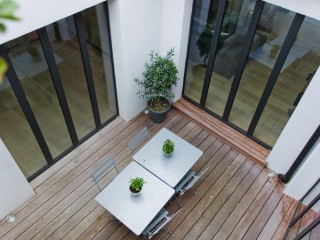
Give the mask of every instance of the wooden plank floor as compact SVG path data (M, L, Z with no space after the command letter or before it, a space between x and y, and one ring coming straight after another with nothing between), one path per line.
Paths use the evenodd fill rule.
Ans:
M76 149L62 159L47 171L31 182L36 194L32 199L15 210L16 222L10 223L0 222L0 239L106 239L136 239L135 235L123 225L117 221L112 219L112 215L97 203L94 198L98 192L97 186L93 184L89 178L90 174L107 156L114 155L118 166L122 171L132 160L132 155L127 146L128 141L144 127L147 126L152 136L164 126L203 151L203 157L194 165L194 170L198 171L209 166L206 176L196 186L196 194L190 197L182 209L167 226L172 233L164 236L165 239L280 239L286 228L297 203L290 198L282 194L283 185L275 179L268 177L268 171L235 150L172 109L163 124L153 124L147 115L141 114L129 122L125 122L119 117ZM99 184L104 188L116 175L116 171L112 170L102 178ZM174 202L166 207L172 213L177 210L177 206ZM161 232L153 239L159 239L163 232Z

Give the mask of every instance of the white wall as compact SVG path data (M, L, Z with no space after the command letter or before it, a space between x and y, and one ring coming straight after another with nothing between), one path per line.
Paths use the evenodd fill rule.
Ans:
M0 44L4 43L8 41L16 38L32 31L40 28L85 9L103 2L103 0L90 0L86 1L72 0L30 0L14 0L19 5L19 9L17 10L15 15L22 19L16 22L12 21L6 21L7 30L4 34L0 34Z
M134 117L146 107L146 100L138 98L136 94L139 88L133 81L134 77L141 77L144 70L144 64L149 58L149 54L151 50L156 51L163 55L173 46L177 52L174 59L178 67L180 80L177 87L173 90L177 100L181 95L182 89L184 68L186 53L192 4L191 0L186 1L182 0L171 1L167 0L139 0L135 1L127 0L108 0L109 7L111 32L115 69L115 73L117 84L117 91L120 116L128 121Z
M115 70L115 75L117 83L117 90L119 109L119 113L121 117L128 121L132 118L139 112L145 108L145 101L137 97L136 93L139 89L133 81L133 77L140 77L144 67L144 62L148 59L148 55L151 50L160 51L161 47L161 40L160 36L161 28L162 1L156 0L139 0L135 1L127 0L108 0L110 16L110 23L113 51Z
M318 142L317 146L313 150L293 177L288 184L284 192L286 194L292 197L297 200L300 200L305 194L317 181L320 177L320 143ZM310 196L304 203L307 204L318 194L320 190L320 186L317 186ZM320 202L314 206L314 210L319 211L320 209Z
M285 174L297 157L312 135L320 124L320 114L319 110L320 96L319 92L320 86L320 72L319 68L308 87L294 112L283 131L270 154L267 160L269 168L278 173ZM288 184L285 193L294 198L300 200L303 196L320 177L320 145L318 141L316 148L315 146L306 158L302 164ZM319 204L316 208L319 209Z
M18 166L8 150L7 149L1 139L0 140L0 200L0 219L2 219L6 216L16 208L22 204L27 200L35 194L33 190L25 178L25 177Z
M263 1L268 2L285 8L298 13L320 20L320 16L319 12L320 6L320 1L318 0L270 0L265 0Z
M192 10L192 0L164 0L163 3L162 26L161 39L162 37L161 46L161 53L165 54L170 48L175 47L175 54L174 59L177 65L179 73L178 75L179 79L177 86L173 87L173 92L175 95L175 99L172 101L176 101L182 96L182 92L184 73L187 50L189 33L191 16Z

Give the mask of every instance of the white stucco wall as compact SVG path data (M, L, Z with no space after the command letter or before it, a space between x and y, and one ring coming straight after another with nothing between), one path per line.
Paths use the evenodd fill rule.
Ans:
M181 97L184 68L189 30L192 4L191 0L184 1L184 0L171 1L167 0L141 0L137 1L125 0L108 0L109 7L111 32L117 87L117 91L120 116L128 121L134 117L146 107L146 100L137 98L136 93L139 89L133 81L134 77L141 77L144 70L144 64L149 58L149 54L151 50L156 51L163 55L174 46L176 54L174 60L178 67L180 80L177 87L173 89L177 99Z
M137 97L136 93L139 89L133 81L133 77L140 77L144 67L144 62L148 59L148 55L151 50L160 51L161 47L161 40L160 36L161 28L162 1L154 0L141 0L137 1L123 0L121 1L115 0L108 1L109 6L111 34L115 67L115 73L117 84L117 90L119 109L119 115L128 121L145 108L145 101Z
M305 194L317 181L320 177L320 144L319 141L317 145L309 155L302 165L298 170L294 176L287 185L286 189L285 189L284 193L292 197L297 200L300 200ZM304 203L307 204L319 193L320 189L320 184L311 193ZM320 202L314 206L314 210L320 211Z
M90 0L86 1L72 0L45 0L47 1L39 0L13 0L19 5L19 9L17 10L15 15L22 19L19 21L5 21L7 27L7 31L3 34L0 34L0 44L4 43L8 41L16 38L32 31L40 28L71 15L80 11L98 4L99 3L103 2L103 0Z
M177 86L173 87L172 91L175 95L174 101L178 100L182 95L183 81L187 50L191 17L193 0L164 0L163 3L162 25L161 42L161 53L164 54L171 48L174 47L176 52L174 59L177 65L179 73L178 76L180 80L178 81Z
M23 174L13 158L0 138L0 220L10 213L16 208L22 204L34 195L34 191L25 178Z

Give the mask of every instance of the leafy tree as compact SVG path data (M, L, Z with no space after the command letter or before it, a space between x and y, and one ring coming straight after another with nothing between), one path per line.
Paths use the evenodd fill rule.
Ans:
M144 72L142 74L143 77L141 79L137 78L134 78L134 82L142 88L137 93L137 95L146 99L153 103L154 105L158 105L159 102L161 102L161 96L169 100L173 99L175 95L171 92L171 88L177 84L178 79L177 75L178 71L177 67L172 58L174 55L174 49L170 49L164 57L160 56L159 53L153 51L149 54L150 60L144 64L145 68Z

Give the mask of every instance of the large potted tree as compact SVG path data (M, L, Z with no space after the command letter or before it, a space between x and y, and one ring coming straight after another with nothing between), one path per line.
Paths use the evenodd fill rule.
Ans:
M142 88L137 93L137 95L144 98L148 100L147 103L147 108L152 119L154 123L160 123L164 121L166 114L170 109L171 105L170 101L174 98L174 94L171 92L171 88L177 84L178 78L177 79L178 70L172 58L174 55L174 49L170 49L164 57L160 56L158 52L151 51L150 56L150 61L145 63L145 69L142 75L142 79L134 78L134 81Z

